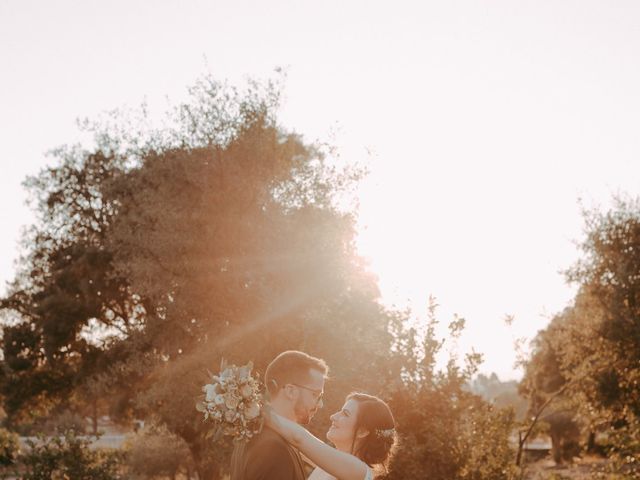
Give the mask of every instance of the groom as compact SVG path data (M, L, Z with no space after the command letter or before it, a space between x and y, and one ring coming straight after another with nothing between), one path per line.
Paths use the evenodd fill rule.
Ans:
M315 413L321 407L325 380L328 374L328 367L324 361L299 351L285 351L277 356L268 366L265 373L265 383L269 393L271 408L280 415L303 425L308 424ZM298 451L293 448L279 435L274 431L266 427L248 442L237 443L234 448L231 463L231 480L305 480L303 462Z

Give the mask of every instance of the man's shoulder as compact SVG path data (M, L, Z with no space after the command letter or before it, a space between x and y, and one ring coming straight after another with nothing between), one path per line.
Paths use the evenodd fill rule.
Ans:
M261 433L252 439L247 448L246 456L247 474L247 478L259 478L259 472L265 473L270 472L270 476L264 478L297 478L295 475L296 468L295 453L286 441L280 435L275 432L265 428Z
M301 480L305 478L302 466L297 453L279 434L265 427L262 432L253 437L250 441L236 448L232 461L232 479L253 480L267 480L276 479Z
M265 428L247 442L237 442L234 448L234 455L245 458L248 461L254 461L261 458L278 458L282 461L282 457L288 456L289 446L285 439L273 430Z
M250 440L249 445L250 449L270 448L283 449L288 449L288 444L284 438L272 429L265 427L262 431Z

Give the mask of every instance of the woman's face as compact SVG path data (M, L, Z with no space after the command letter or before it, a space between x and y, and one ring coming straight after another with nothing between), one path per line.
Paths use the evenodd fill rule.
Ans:
M353 444L358 411L358 402L353 399L349 399L343 406L341 410L333 414L330 418L332 423L330 428L327 433L327 438L335 445L337 449L345 451L350 451Z

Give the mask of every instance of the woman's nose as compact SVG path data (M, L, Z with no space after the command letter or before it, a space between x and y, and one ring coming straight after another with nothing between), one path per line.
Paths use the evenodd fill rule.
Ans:
M334 413L334 414L330 416L330 419L333 423L336 419L337 415L337 413Z

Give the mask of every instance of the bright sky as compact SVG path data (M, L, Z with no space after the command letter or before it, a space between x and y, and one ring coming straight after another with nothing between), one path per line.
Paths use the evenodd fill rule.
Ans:
M124 105L136 106L146 97L151 105L183 96L186 87L208 68L217 78L236 80L246 75L267 76L277 65L289 70L282 120L311 139L322 138L337 128L344 159L370 160L372 174L361 188L361 250L379 276L385 302L411 306L422 316L429 293L437 297L443 323L456 313L466 318L468 328L459 345L464 352L472 345L485 354L484 371L515 379L513 338L534 335L573 295L558 272L578 258L572 241L582 237L579 203L608 205L612 192L638 193L640 144L640 3L633 1L552 0L531 2L509 0L373 1L165 1L48 1L0 0L0 222L0 282L11 280L20 229L32 221L20 182L47 164L44 151L77 138L75 119ZM515 315L515 325L509 330L503 322L505 314Z

